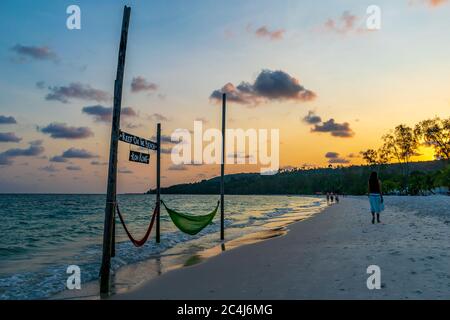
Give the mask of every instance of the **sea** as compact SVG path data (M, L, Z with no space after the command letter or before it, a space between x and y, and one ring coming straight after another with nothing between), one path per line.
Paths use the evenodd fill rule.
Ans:
M0 194L0 299L99 299L99 270L101 266L105 195L23 194ZM165 209L161 207L161 242L156 244L154 229L146 245L137 249L128 239L118 219L116 226L116 255L112 260L112 293L125 292L142 283L172 270L200 263L227 250L286 234L289 224L303 220L321 212L326 205L324 198L311 196L269 196L227 195L225 199L225 241L220 241L220 213L218 213L212 223L195 236L184 234L173 224ZM118 196L118 202L127 225L134 237L140 239L146 230L155 206L155 195L125 194ZM213 195L161 195L170 209L197 215L207 214L214 209L220 197ZM73 274L70 265L80 269L81 289L67 289L68 278Z

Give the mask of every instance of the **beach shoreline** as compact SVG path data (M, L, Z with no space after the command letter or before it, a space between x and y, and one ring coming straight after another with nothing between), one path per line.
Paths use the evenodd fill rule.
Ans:
M201 263L215 256L238 247L255 243L283 235L287 232L287 228L290 224L307 219L323 210L326 205L325 199L314 196L295 196L289 197L277 196L271 205L258 205L254 208L245 206L248 210L248 227L241 226L236 229L232 224L226 226L226 242L221 242L218 237L217 222L208 228L208 232L198 237L184 236L181 232L176 231L184 240L174 246L170 246L170 237L162 240L162 245L169 245L167 249L157 249L155 253L143 260L128 264L122 263L122 252L118 254L114 261L122 265L113 271L111 279L111 295L125 293L168 272ZM48 299L100 299L99 292L99 284L97 279L82 283L82 290L65 290L53 295ZM232 203L240 200L234 196L229 196L228 200L230 207L227 217L228 221L239 217L240 213L233 207ZM145 247L136 249L126 241L120 245L127 245L130 254L158 247L152 240Z
M367 199L363 197L345 197L340 204L331 206L310 218L287 226L289 231L286 235L265 241L238 247L208 259L199 264L170 271L133 289L126 293L114 295L111 299L315 299L448 299L450 295L450 257L449 214L442 217L421 214L431 206L438 207L433 201L445 208L449 201L449 197L409 197L414 205L417 201L416 210L404 206L402 197L387 197L387 209L382 213L382 224L371 225ZM380 266L381 273L381 290L369 290L366 284L368 276L367 268L372 265ZM407 211L399 210L403 206Z

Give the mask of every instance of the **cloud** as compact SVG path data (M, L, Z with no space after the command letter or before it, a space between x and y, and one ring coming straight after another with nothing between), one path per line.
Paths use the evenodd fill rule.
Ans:
M155 113L153 114L148 116L148 120L149 119L153 121L169 121L169 119L163 115L159 113Z
M346 156L349 158L360 158L360 155L353 153L351 153Z
M10 49L16 53L20 62L24 62L28 59L41 60L49 60L55 62L59 60L57 55L49 47L45 46L28 46L17 44Z
M94 135L90 128L86 127L70 127L63 123L52 123L47 126L39 130L45 134L49 134L52 138L57 139L84 139L90 137Z
M350 163L350 161L346 159L341 158L337 158L335 159L331 159L327 162L330 164L346 164Z
M213 92L210 97L210 99L220 101L222 100L222 96L225 92L227 95L227 100L233 102L241 104L255 104L256 100L254 96L250 94L245 94L244 92L240 92L232 83L228 83L221 88L223 89L213 91Z
M135 123L137 124L132 123L128 123L128 122L123 125L128 129L136 129L144 127L144 125L140 123Z
M82 112L86 114L94 117L95 121L100 122L111 122L113 109L112 107L105 107L101 105L95 105L93 106L89 106L83 107ZM121 117L133 117L137 116L137 113L133 108L129 107L125 107L121 109Z
M59 171L56 167L52 165L50 165L43 167L39 168L39 170L51 173L54 173Z
M133 171L127 168L119 168L118 171L119 173L124 174L133 174Z
M2 133L0 131L0 143L5 142L16 142L16 143L21 141L23 139L21 138L16 136L16 134L12 132Z
M161 135L161 143L164 144L178 144L179 142L177 141L173 142L171 138L171 136L167 135ZM155 136L155 140L156 142L156 138Z
M36 88L41 89L45 89L46 85L45 81L39 81L37 82L36 83Z
M171 140L171 136L169 135L161 135L161 143L163 146L166 145L174 145L179 143L181 142L177 141L172 142ZM166 147L168 148L161 148L161 153L164 154L171 154L172 152L172 148L170 147ZM157 137L155 135L151 137L150 140L155 142L157 141Z
M100 102L104 101L108 101L112 98L107 92L97 89L91 87L91 86L78 83L72 83L67 86L57 86L48 88L50 92L46 95L45 99L51 101L59 101L63 103L68 103L70 99L76 99L94 101Z
M325 155L326 158L331 159L335 159L339 157L339 153L335 152L327 152Z
M314 111L308 111L308 113L303 119L303 120L305 123L313 125L322 122L322 120L320 116L316 115Z
M68 161L67 159L61 156L54 156L49 159L50 162L63 163Z
M265 38L271 40L282 40L285 32L285 30L281 29L271 31L265 26L260 26L254 33L255 35L260 38Z
M61 156L62 157L68 159L87 159L98 158L98 156L84 149L69 148L71 149L65 150Z
M35 141L31 141L28 148L24 149L17 148L9 149L1 153L0 154L0 165L8 165L12 164L12 159L18 157L29 157L41 155L44 151L45 150L43 146L42 147L42 142L41 140L37 140Z
M430 6L432 7L436 7L444 4L448 2L448 0L425 0L424 2Z
M227 159L230 160L235 160L233 161L242 160L250 160L250 161L254 159L252 155L247 154L243 152L234 152L236 153L231 153L227 154Z
M158 87L155 83L149 82L143 77L142 76L138 76L133 78L131 84L131 91L135 93L139 92L146 91L152 92L157 90L159 88Z
M311 132L320 132L331 133L332 136L346 138L353 137L355 134L350 127L349 123L345 122L346 123L336 123L334 119L331 119L321 124L316 124L311 130Z
M168 169L168 170L173 171L186 171L187 169L187 167L183 165L171 165Z
M171 154L172 150L171 148L161 148L161 154Z
M356 25L358 21L358 17L352 14L348 11L344 11L340 17L336 18L330 18L324 23L324 27L326 31L335 33L340 34L346 34L350 32L357 31L362 31L362 29L357 27Z
M82 170L81 167L77 166L68 166L67 165L66 170L71 171L80 171Z
M409 3L411 5L424 4L430 7L435 8L443 5L449 2L447 1L449 0L410 0Z
M340 157L340 154L336 152L327 152L325 155L326 158L329 159L328 162L330 164L346 164L350 163L350 161L346 159Z
M112 107L105 107L100 105L97 105L93 106L89 106L83 107L82 112L89 115L94 116L95 120L99 122L107 122L111 121L112 115Z
M101 162L96 160L92 160L94 161L91 161L91 165L96 166L104 166L108 164L108 162Z
M179 142L180 141L176 141L172 142L171 137L171 136L162 134L164 135L161 135L161 143L164 144L178 144ZM157 138L154 134L150 139L152 141L156 142Z
M0 115L0 125L5 124L16 124L17 122L15 118L11 116L8 116Z
M289 99L305 101L312 100L316 95L299 84L299 81L283 71L277 71L263 70L258 76L255 82L252 86L244 85L239 86L238 89L243 90L252 90L260 96L270 99Z
M121 116L128 117L134 117L138 115L136 111L131 107L125 107L121 109Z
M43 144L43 140L34 140L29 142L30 146L41 146Z
M336 123L334 119L332 118L327 121L323 122L321 117L317 115L314 111L309 111L307 115L301 120L306 123L312 125L311 132L320 132L329 133L335 137L341 137L346 138L353 137L355 134L350 127L349 123L346 122L342 123Z
M242 82L236 87L231 83L226 84L222 89L213 91L210 97L211 100L221 101L223 92L227 94L227 100L236 103L250 105L255 105L262 102L287 100L300 101L309 101L316 98L316 94L313 92L304 88L297 79L282 71L263 70L257 77L253 84L246 82Z

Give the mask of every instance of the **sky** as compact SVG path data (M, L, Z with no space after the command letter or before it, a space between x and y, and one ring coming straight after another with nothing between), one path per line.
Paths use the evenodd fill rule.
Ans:
M270 1L266 0L228 1L197 0L147 1L47 1L3 0L0 17L0 43L0 192L79 193L105 193L111 121L111 109L123 7L128 4L132 7L127 51L123 94L121 129L142 137L151 138L156 134L156 123L161 122L164 141L178 128L193 130L194 120L202 120L204 128L221 128L221 105L217 98L224 92L228 93L227 127L247 129L278 129L280 134L280 167L294 167L362 164L359 151L380 146L380 137L399 124L413 125L422 120L435 117L449 117L450 44L448 40L450 1L442 0L353 1L347 0L327 0L318 2L295 0ZM155 185L155 153L150 154L150 165L130 163L128 159L130 146L120 142L118 192L143 192ZM169 154L162 155L162 186L211 178L220 174L219 165L173 165ZM381 9L380 30L366 30L367 7L375 4ZM81 9L81 29L68 30L66 8L75 4ZM227 165L226 173L257 172L260 165ZM417 160L432 160L433 156L430 150L423 149ZM168 142L163 147L168 150L174 145Z

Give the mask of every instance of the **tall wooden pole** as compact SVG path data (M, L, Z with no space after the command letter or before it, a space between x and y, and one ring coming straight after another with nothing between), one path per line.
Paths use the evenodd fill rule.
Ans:
M157 183L156 190L157 188L156 197L157 214L156 227L156 242L160 244L160 171L161 149L161 125L159 122L157 125L157 146L158 144L157 153L157 172L156 185Z
M115 244L116 236L116 213L114 209L113 216L112 233L111 251L111 257L115 257L116 253L116 242ZM117 203L117 198L116 201Z
M117 162L118 142L120 130L120 120L123 80L128 32L131 8L125 5L123 16L121 36L119 51L117 72L114 89L114 100L112 126L111 130L109 162L108 179L106 203L104 224L103 243L103 248L102 263L100 273L100 290L101 294L108 294L110 287L110 272L113 235L113 228L116 203Z
M220 239L224 241L224 190L225 192L224 183L225 160L226 159L225 150L225 144L226 116L226 95L224 92L222 99L222 150L221 173L221 186L220 184L221 196L220 204L221 210L221 233Z

